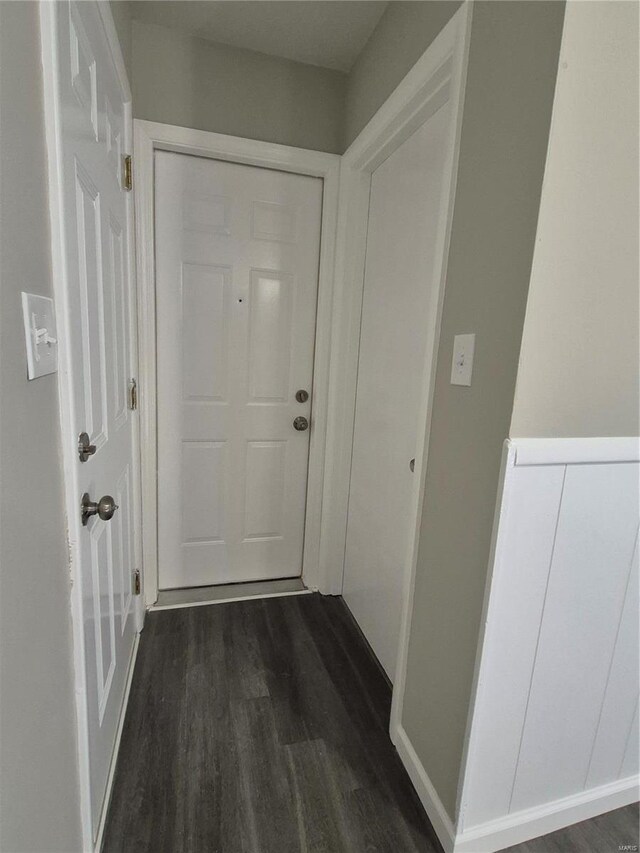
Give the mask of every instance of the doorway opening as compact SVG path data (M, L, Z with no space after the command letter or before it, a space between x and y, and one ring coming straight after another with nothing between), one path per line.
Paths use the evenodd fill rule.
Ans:
M323 488L332 303L333 263L339 160L337 156L153 123L135 121L135 157L138 164L138 224L141 360L142 453L145 598L148 608L253 596L252 583L268 596L320 588L319 565L320 515Z

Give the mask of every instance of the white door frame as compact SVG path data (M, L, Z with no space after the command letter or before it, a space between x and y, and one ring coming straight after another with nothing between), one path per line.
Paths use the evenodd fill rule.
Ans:
M59 138L59 109L57 87L59 57L56 48L55 4L41 0L40 11L42 58L44 73L44 111L47 154L53 285L58 335L58 390L62 440L61 448L65 489L65 505L69 554L70 594L74 672L81 828L83 853L91 853L100 849L112 783L138 645L139 633L143 626L145 610L140 596L134 597L132 614L137 634L129 666L97 839L94 846L92 834L88 728L87 717L82 579L79 564L82 529L74 473L77 467L77 446L67 438L74 435L72 370L65 305L68 299L62 165ZM126 100L124 107L124 151L130 151L132 119L131 91L116 29L108 2L98 0L97 5L107 44ZM134 432L133 489L135 518L140 519L139 434ZM126 226L129 239L129 279L134 292L136 287L134 252L135 248L133 215L128 213ZM142 558L142 540L138 531L135 535L135 564L140 567ZM131 353L136 353L135 317L130 317Z
M329 591L339 595L342 590L357 378L370 188L372 172L442 105L448 101L451 106L450 127L445 158L445 173L439 215L435 270L437 281L426 336L424 380L422 384L414 485L411 504L410 529L403 583L403 611L394 683L390 728L391 737L395 744L401 716L422 504L424 493L436 366L454 201L471 22L472 3L465 2L347 150L342 159L336 266L336 329L332 351L330 414L327 439L327 470L325 474L325 499L327 510L324 515L321 544L321 570L327 578Z
M134 182L137 246L140 373L139 377L142 448L142 500L143 576L144 596L147 607L154 605L158 597L157 419L155 249L154 231L154 150L169 151L323 178L323 195L317 313L312 396L313 405L310 444L302 578L308 588L327 592L327 582L319 566L320 534L323 503L330 351L332 333L333 299L333 279L340 157L336 155L193 129L134 119Z

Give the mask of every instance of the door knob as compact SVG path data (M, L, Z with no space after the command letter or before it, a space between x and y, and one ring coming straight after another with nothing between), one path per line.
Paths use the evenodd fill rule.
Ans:
M85 493L82 498L81 505L81 517L83 526L87 525L90 517L97 514L101 520L106 521L110 520L118 508L112 496L107 495L103 496L98 502L91 501L89 494Z
M306 417L302 416L298 416L293 420L293 424L294 428L298 431L304 431L308 429L309 423Z
M96 446L91 444L90 443L89 435L85 432L81 432L78 438L78 451L80 462L86 462L92 454L93 455L96 451Z

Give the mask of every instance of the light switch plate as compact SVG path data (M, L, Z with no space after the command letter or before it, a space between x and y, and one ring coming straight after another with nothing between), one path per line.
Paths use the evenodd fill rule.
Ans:
M475 342L475 334L464 334L454 336L453 354L451 376L451 385L471 386Z
M22 303L27 355L28 379L31 380L57 371L57 342L54 304L51 298L22 292Z

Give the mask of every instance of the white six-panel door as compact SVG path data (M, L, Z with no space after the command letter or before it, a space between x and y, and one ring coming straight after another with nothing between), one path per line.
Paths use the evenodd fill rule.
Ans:
M97 3L54 3L44 20L45 56L52 57L51 94L55 132L52 150L53 223L54 233L64 238L59 272L64 271L64 293L58 304L59 328L64 329L63 399L71 411L63 416L66 459L73 459L66 486L73 494L69 531L74 574L81 589L82 645L83 677L77 676L85 707L78 728L87 735L88 746L91 831L95 840L104 800L136 630L132 591L136 552L137 482L135 417L128 407L128 385L133 372L135 336L131 233L133 209L132 196L122 187L122 159L131 141L130 104L119 78ZM80 524L80 501L86 491L94 501L111 494L119 507L109 522L94 515L85 527ZM78 433L87 432L96 452L82 463L77 452Z
M351 476L349 497L343 591L345 599L391 680L394 676L400 629L403 586L409 549L413 479L409 461L416 456L421 399L424 393L428 313L436 311L435 255L449 121L449 105L444 105L390 155L372 174L367 242Z
M156 152L155 169L158 408L158 504L159 588L164 589L299 576L302 568L312 386L322 197L321 179L169 152ZM296 431L292 422L301 415L310 422L308 430ZM295 395L298 390L309 392L307 402L299 402Z

